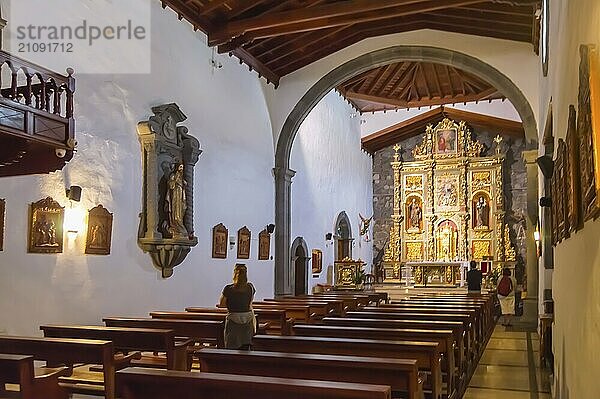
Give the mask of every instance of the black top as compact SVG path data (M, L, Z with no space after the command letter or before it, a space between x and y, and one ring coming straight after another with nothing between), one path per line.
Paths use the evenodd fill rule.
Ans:
M250 305L253 297L255 293L255 289L251 283L248 283L239 287L235 287L234 284L230 284L224 287L222 294L227 300L227 308L229 312L248 312L250 309Z
M471 291L481 291L482 275L481 271L477 269L472 269L467 272L467 280L468 290Z

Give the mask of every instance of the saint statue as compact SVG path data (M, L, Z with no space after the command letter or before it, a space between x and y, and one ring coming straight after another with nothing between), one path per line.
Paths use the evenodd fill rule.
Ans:
M412 200L408 208L409 212L409 229L415 229L420 230L421 226L422 210L420 205L414 197Z
M486 200L484 196L480 196L476 205L476 214L475 227L489 227L488 217L489 213L489 208Z
M168 230L171 234L173 238L188 238L188 233L184 224L184 218L187 206L185 190L187 183L184 179L184 164L178 164L175 170L170 174L167 185L166 198L166 209L168 216Z

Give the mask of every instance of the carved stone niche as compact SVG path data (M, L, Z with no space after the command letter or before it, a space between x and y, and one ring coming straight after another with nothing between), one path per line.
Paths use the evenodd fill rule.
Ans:
M163 279L172 276L174 267L182 263L193 246L197 245L199 239L194 235L193 216L194 167L202 151L198 140L188 134L188 128L176 125L188 119L175 103L152 107L153 116L147 121L138 122L137 131L142 153L143 184L142 207L138 232L138 244L143 251L149 253L154 265L161 270Z

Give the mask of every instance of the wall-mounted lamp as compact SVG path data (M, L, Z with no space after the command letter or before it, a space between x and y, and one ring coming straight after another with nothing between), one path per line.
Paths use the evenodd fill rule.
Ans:
M326 241L331 241L333 237L333 234L331 233L326 233L325 238Z
M235 236L229 236L229 243L230 249L233 249L235 245L236 241L236 240Z
M552 198L550 197L545 196L540 198L539 203L541 207L551 207L552 205Z
M267 232L270 234L272 234L274 232L275 228L275 224L268 224L266 227Z
M72 237L76 236L79 232L84 230L85 226L85 222L86 214L82 208L78 206L72 206L66 208L64 217L63 228L67 233L68 237Z
M66 189L66 195L69 200L79 202L81 199L82 187L73 185Z

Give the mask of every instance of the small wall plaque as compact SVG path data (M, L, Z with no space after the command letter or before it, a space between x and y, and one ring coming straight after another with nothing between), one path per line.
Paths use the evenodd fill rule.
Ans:
M222 223L213 227L212 257L215 258L226 259L227 254L228 230Z
M89 210L87 236L85 254L110 255L112 230L113 214L101 205L99 205Z
M50 197L48 197L30 205L29 235L28 242L28 252L33 253L63 253L63 234L64 208Z

